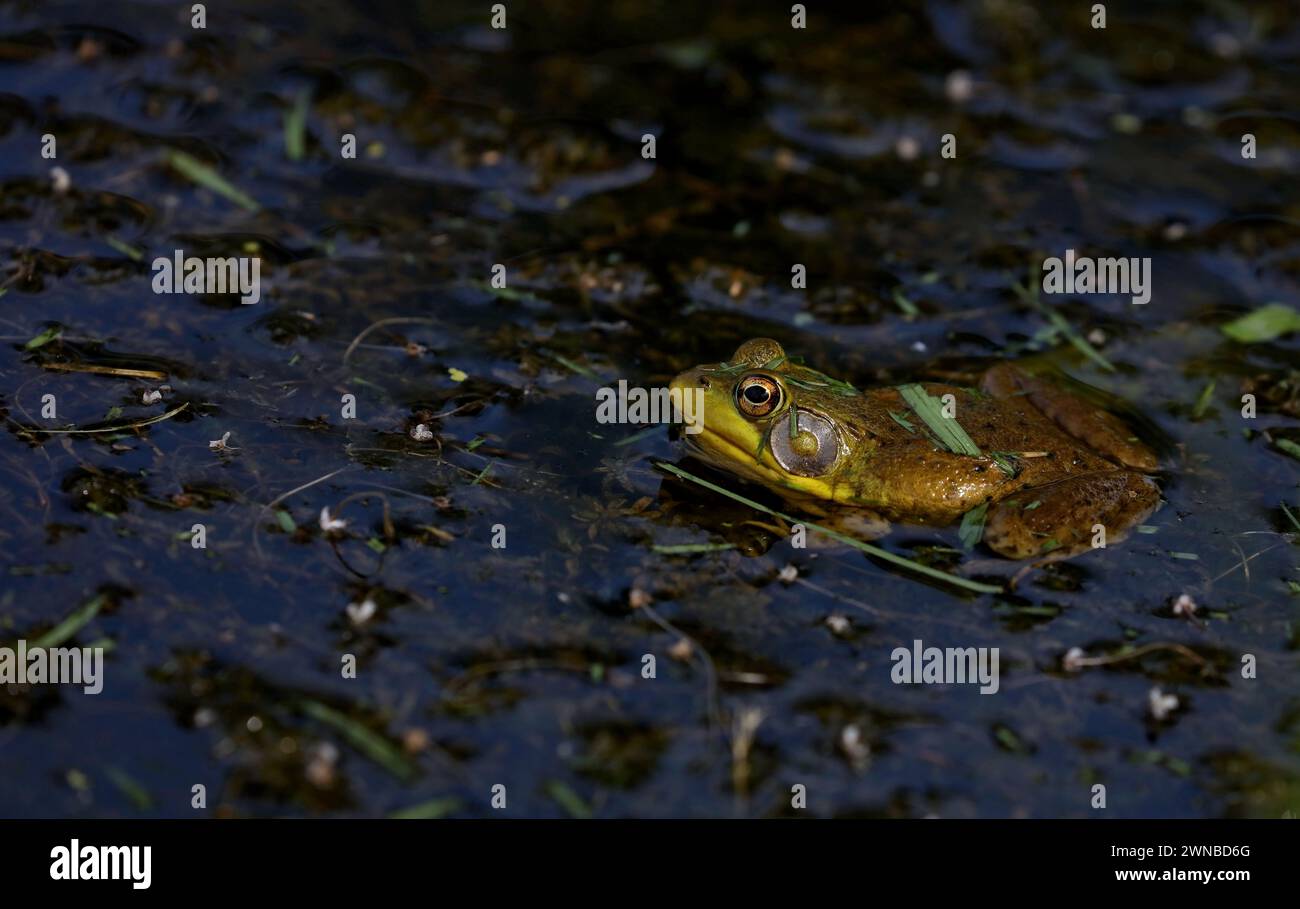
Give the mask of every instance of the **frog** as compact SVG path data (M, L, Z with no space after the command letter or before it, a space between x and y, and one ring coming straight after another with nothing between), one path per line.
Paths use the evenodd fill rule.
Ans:
M680 434L692 456L719 471L766 488L816 515L855 514L863 536L882 537L894 522L946 526L982 508L984 544L1007 559L1055 561L1122 540L1159 507L1158 456L1121 418L1051 379L1008 360L985 367L974 386L930 382L862 390L803 364L768 337L745 341L726 362L696 366L675 376L669 393L698 395L703 406L693 432ZM943 419L956 419L972 446L947 444L911 406L920 389L942 408Z

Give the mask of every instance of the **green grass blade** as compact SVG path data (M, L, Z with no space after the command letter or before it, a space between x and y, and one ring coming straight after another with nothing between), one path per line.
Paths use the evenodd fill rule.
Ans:
M988 503L986 502L968 511L963 517L959 529L959 536L965 549L970 550L982 540L988 507Z
M299 703L304 713L341 733L353 747L399 779L408 780L416 776L416 768L397 747L386 739L350 717L320 702L305 699Z
M168 163L189 180L207 189L250 211L260 211L260 205L251 197L231 184L208 166L187 153L176 150L169 150L167 157Z
M434 799L405 808L389 812L388 817L394 819L441 819L461 809L461 801L453 796Z
M673 475L703 487L747 506L780 518L792 524L797 523L838 541L913 572L977 593L1001 593L1004 589L999 585L993 585L970 580L931 567L806 520L798 519L768 507L696 476L674 465L663 462L656 462L655 466Z
M583 799L569 787L559 780L552 780L546 786L546 793L565 810L567 814L576 819L588 819L592 817L592 811Z
M943 415L941 401L927 393L921 385L913 384L899 387L900 394L912 409L925 423L946 448L955 453L975 457L983 456L980 450L955 418L949 418Z
M29 648L55 648L71 638L97 615L107 601L106 595L100 594L93 598L66 618L56 626L28 644Z
M1200 393L1193 407L1192 414L1192 420L1199 420L1204 417L1213 399L1213 395L1216 385L1215 381L1211 380L1204 387Z
M293 162L301 161L305 155L306 140L305 129L312 96L308 90L303 90L296 96L292 105L285 113L284 122L284 135L286 155Z

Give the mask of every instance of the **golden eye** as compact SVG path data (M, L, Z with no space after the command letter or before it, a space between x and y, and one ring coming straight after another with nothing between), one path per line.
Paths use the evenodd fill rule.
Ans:
M746 415L752 417L763 417L777 410L781 404L782 394L781 387L771 378L761 375L751 375L743 379L737 386L736 399L738 408Z

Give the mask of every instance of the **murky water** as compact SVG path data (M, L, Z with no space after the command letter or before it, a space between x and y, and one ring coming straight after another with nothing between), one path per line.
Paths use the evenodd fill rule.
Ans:
M1236 344L1218 326L1268 302L1297 305L1300 24L1288 2L1112 5L1106 30L1091 28L1084 4L906 2L792 29L787 12L715 4L510 3L506 30L491 29L485 4L220 2L194 30L182 3L0 2L0 547L0 640L35 639L72 616L71 644L110 646L100 695L65 687L0 686L0 814L13 815L491 814L492 786L505 785L510 816L791 815L791 786L806 786L807 814L913 816L1276 816L1300 810L1300 575L1292 513L1300 517L1300 336ZM860 386L944 377L1013 356L1036 356L1127 402L1163 455L1164 506L1127 542L1025 576L1004 595L962 593L844 548L795 550L766 516L653 469L681 458L666 434L595 422L594 392L608 382L655 385L756 335L770 335L820 369ZM1143 307L1120 295L1034 298L1015 292L1065 249L1152 259L1153 296ZM913 642L1001 650L1001 690L891 684L891 651ZM261 256L263 298L153 293L150 263L179 249L196 256ZM960 548L955 529L897 528L882 546L982 581L1009 582L1020 566ZM248 198L196 183L183 152ZM1074 647L1112 663L1067 673L1061 659ZM1158 723L1147 706L1155 687L1180 704ZM1170 607L1184 593L1199 606L1190 620ZM808 288L790 288L793 263L807 266ZM490 287L494 263L507 266L508 290ZM1242 418L1242 394L1257 395L1257 416ZM732 544L678 555L664 546ZM323 507L347 528L322 531Z

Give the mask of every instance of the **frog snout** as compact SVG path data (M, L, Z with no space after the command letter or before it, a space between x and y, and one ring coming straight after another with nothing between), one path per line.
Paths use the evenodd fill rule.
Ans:
M705 374L703 370L697 367L684 371L671 381L669 390L673 403L675 417L673 437L678 439L681 435L692 436L704 430L703 421L706 396L709 392L711 381Z
M710 381L700 368L692 368L681 373L671 381L669 388L681 392L691 389L699 388L707 390L710 386Z

